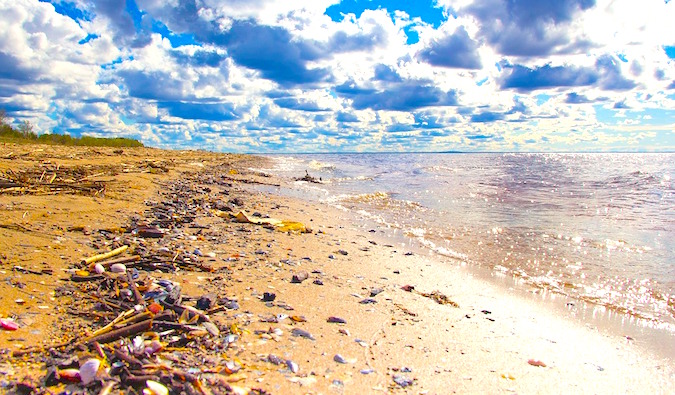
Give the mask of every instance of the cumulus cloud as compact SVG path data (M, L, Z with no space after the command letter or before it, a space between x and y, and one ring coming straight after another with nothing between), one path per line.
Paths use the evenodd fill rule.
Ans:
M430 46L419 53L420 59L436 66L452 68L479 69L482 67L481 61L477 49L477 43L470 38L464 27L459 27L456 32L437 41L432 42Z
M47 1L17 0L0 3L0 105L14 121L29 120L41 131L137 136L147 143L164 147L193 147L198 144L240 151L304 150L435 149L435 145L474 149L512 149L537 143L564 144L555 134L562 130L585 130L618 122L611 115L672 108L675 73L671 27L675 3L596 0L445 0L395 3L379 1L359 2L328 0L235 0L226 2L211 0ZM518 133L511 131L517 121Z
M586 42L583 37L573 37L568 29L569 25L578 14L594 6L595 0L479 0L472 3L458 11L468 13L480 21L479 36L488 42L500 53L504 55L523 56L542 56L554 53L565 53L578 52L589 47L590 43Z

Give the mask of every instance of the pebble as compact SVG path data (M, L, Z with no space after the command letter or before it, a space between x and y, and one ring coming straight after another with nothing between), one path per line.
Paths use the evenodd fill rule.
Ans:
M365 298L367 299L363 299L358 303L363 304L373 304L378 302L374 299L370 298Z
M309 276L309 274L305 271L300 271L292 276L291 283L300 283L306 280Z
M269 362L275 365L280 365L285 362L284 360L273 354L269 354L267 358L268 362Z
M105 269L103 265L99 263L98 263L94 266L94 270L97 274L101 274L105 272Z
M327 320L328 323L335 323L346 324L346 320L342 318L333 316L329 316Z

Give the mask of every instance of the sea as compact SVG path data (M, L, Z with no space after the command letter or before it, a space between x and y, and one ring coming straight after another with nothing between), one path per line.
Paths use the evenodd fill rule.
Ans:
M330 154L272 155L271 165L261 170L286 180L285 186L270 191L338 207L356 218L365 231L373 231L416 252L451 261L509 286L567 301L566 306L586 306L587 314L639 326L654 328L675 337L675 153L352 153ZM297 180L307 175L314 177L318 183Z

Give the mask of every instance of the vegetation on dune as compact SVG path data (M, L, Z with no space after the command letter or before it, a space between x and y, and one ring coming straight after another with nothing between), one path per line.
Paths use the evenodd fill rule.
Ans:
M77 137L73 137L63 134L43 134L39 135L34 132L31 123L27 121L22 122L16 129L5 122L6 116L6 111L0 108L0 141L20 143L35 143L59 145L74 146L96 146L119 147L144 147L140 141L133 139L117 137L113 138L102 138L87 136Z

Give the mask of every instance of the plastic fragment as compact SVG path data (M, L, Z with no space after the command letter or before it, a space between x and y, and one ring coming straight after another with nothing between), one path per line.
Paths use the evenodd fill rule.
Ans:
M19 325L15 322L12 320L4 318L0 319L0 325L4 330L8 330L13 331L19 329Z

